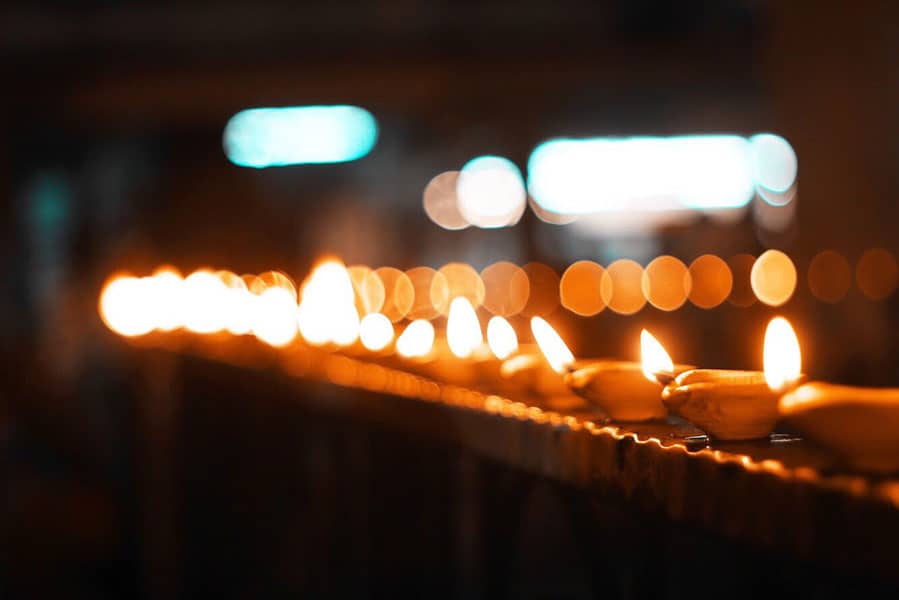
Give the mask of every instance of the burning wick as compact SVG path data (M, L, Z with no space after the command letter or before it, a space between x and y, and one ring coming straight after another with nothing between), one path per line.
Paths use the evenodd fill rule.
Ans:
M779 317L772 320L767 327L764 348L764 372L732 370L696 369L678 375L664 390L662 396L664 402L672 411L689 420L715 438L723 440L741 440L767 437L771 433L778 418L778 401L783 393L790 391L802 380L800 347L794 331L785 319Z

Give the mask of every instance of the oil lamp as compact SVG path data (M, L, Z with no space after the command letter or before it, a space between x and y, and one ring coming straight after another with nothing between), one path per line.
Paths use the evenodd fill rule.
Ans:
M666 386L662 394L663 402L675 413L690 421L713 437L722 440L744 440L768 437L779 417L778 404L780 397L801 382L801 356L798 340L788 321L778 316L770 322L766 331L764 346L764 371L697 369L682 373Z

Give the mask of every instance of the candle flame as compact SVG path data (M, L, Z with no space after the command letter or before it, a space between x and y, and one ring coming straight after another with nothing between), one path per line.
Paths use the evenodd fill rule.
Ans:
M106 284L101 292L98 309L102 319L109 329L120 335L128 337L144 335L151 332L154 328L154 323L151 315L149 297L145 280L130 276L118 276L113 278Z
M653 382L657 382L656 375L661 373L673 375L674 367L672 360L667 352L660 342L644 328L641 333L641 346L642 368L644 374L646 378Z
M497 359L504 360L518 350L518 341L516 333L514 329L508 321L503 316L494 316L489 320L487 328L487 338L490 349Z
M435 335L433 325L427 320L420 319L411 322L397 339L396 346L397 353L406 358L425 356L430 352L433 345Z
M543 319L539 317L533 317L531 321L531 329L539 347L553 370L562 375L574 361L574 357L570 350L562 339L554 329Z
M801 376L801 353L799 343L795 333L789 322L781 317L775 317L769 324L766 331L763 356L765 378L771 390L776 391L782 391Z
M385 348L392 340L394 336L394 330L393 325L389 319L384 315L380 313L369 313L361 321L359 327L359 337L362 344L368 350L377 352Z
M226 307L222 301L227 289L223 282L212 271L205 269L201 269L191 273L182 283L182 323L185 328L195 333L204 334L214 333L225 329L226 323Z
M266 289L252 300L252 332L260 341L275 347L287 346L297 335L297 325L296 314L297 308L295 295L288 289L278 286L274 286Z
M455 298L451 303L447 322L447 342L453 354L460 358L468 358L483 342L483 337L477 315L472 305L468 299L460 296Z
M316 267L303 285L301 293L302 299L296 313L297 324L304 339L312 345L322 345L332 342L340 346L350 345L358 338L360 321L355 306L355 296L351 278L345 266L337 260L327 260Z

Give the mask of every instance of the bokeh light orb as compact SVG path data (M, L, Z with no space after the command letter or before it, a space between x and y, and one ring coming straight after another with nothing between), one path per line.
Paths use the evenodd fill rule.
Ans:
M411 320L418 319L433 319L439 315L440 311L432 298L432 290L439 306L445 305L448 300L449 290L448 283L443 274L429 267L419 266L406 271L406 275L413 286L413 303L406 317Z
M856 281L859 288L866 297L873 300L881 300L886 298L894 292L899 281L899 272L894 256L888 251L881 248L873 248L864 252L856 266Z
M485 295L485 286L479 274L472 266L465 263L454 262L446 264L437 271L442 277L434 279L430 291L431 300L432 304L441 315L448 315L451 300L458 297L464 297L476 308L482 305Z
M385 301L385 289L382 281L372 269L365 265L354 265L347 268L353 287L357 311L363 315L380 311Z
M529 296L521 314L530 317L545 317L553 313L559 307L559 294L560 276L553 268L543 263L531 262L522 267L529 280Z
M415 292L413 284L407 275L402 271L393 267L381 267L373 271L382 283L384 291L384 301L380 311L393 322L403 319L409 312L413 305Z
M784 195L795 185L798 169L798 161L795 151L787 140L780 136L768 133L761 133L750 138L750 143L754 178L759 195L766 201L774 205L782 205L787 203L792 199L792 195Z
M226 285L213 272L206 270L199 270L190 274L184 281L182 287L182 295L183 305L182 314L184 327L193 333L207 334L217 332L225 329L227 323L226 306L223 301L227 293Z
M809 265L807 276L809 288L814 297L824 302L833 303L840 301L847 295L852 283L852 270L846 258L834 250L824 250L813 257Z
M692 288L692 278L685 264L673 256L664 255L656 258L647 265L642 275L641 286L642 292L649 303L657 309L665 311L672 311L678 309L684 304Z
M506 158L495 156L481 156L470 161L463 166L457 179L456 190L459 212L469 222L481 228L495 228L508 226L517 223L526 208L527 194L521 173L517 166Z
M791 298L796 288L797 272L792 260L784 253L778 250L768 250L759 256L752 267L750 278L752 289L758 299L769 306L781 306Z
M629 259L619 259L609 265L602 277L600 290L603 301L610 309L619 314L626 315L634 314L643 308L646 302L646 298L643 292L643 269L639 263Z
M252 332L260 341L275 347L281 347L287 345L297 336L297 322L296 315L297 307L296 296L287 288L275 285L264 290L255 299L253 305Z
M733 276L727 263L718 256L707 254L698 257L690 264L689 271L691 282L691 288L688 296L691 303L700 308L710 309L720 305L730 295L733 285Z
M144 281L138 278L130 276L118 276L111 279L103 288L101 292L98 309L102 319L109 329L122 336L130 337L148 334L153 330L155 324L150 304L151 297L147 295L147 287Z
M481 271L480 277L483 282L485 291L483 306L491 313L502 316L512 316L521 312L527 303L530 293L530 285L528 277L525 271L513 263L506 261L499 261L488 266Z
M422 203L425 213L432 222L446 230L460 230L468 227L472 224L460 211L457 193L458 171L447 171L436 176L428 183L424 191Z
M601 294L601 287L604 271L603 267L593 261L583 260L571 264L563 274L560 283L560 300L563 307L579 316L593 316L602 311L606 306Z

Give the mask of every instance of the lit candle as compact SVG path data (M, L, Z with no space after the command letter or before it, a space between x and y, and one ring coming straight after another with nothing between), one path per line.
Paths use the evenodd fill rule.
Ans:
M779 417L778 402L781 396L795 387L801 380L801 356L798 341L792 327L785 319L779 317L772 320L767 327L764 346L764 372L754 371L703 369L690 370L679 375L663 390L662 399L672 411L690 421L715 438L722 440L741 440L768 437Z
M611 360L580 361L578 367L565 375L565 382L574 392L600 407L613 421L628 421L632 422L667 418L668 410L661 400L662 385L672 380L677 375L694 367L683 365L675 365L662 345L648 331L642 330L641 335L641 348L642 362Z
M899 389L853 387L817 382L810 382L800 386L781 398L779 408L781 415L799 430L804 436L833 449L855 467L864 470L876 472L890 472L899 471L899 405Z

